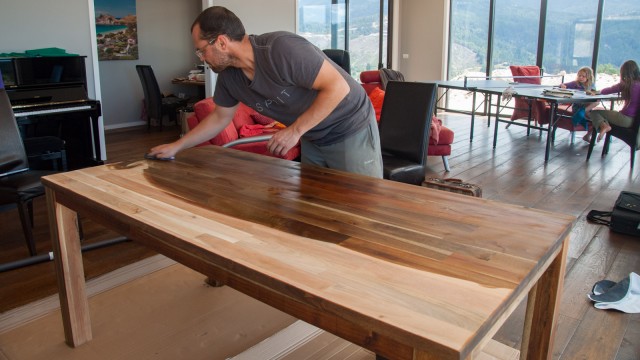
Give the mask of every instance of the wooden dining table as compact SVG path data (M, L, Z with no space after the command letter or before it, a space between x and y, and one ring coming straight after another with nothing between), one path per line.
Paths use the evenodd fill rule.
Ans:
M215 146L186 149L172 161L133 159L44 177L53 241L66 344L74 347L93 339L77 223L79 214L256 299L376 353L382 359L468 359L476 356L520 303L527 298L521 354L526 360L551 358L556 318L565 271L566 251L575 217L412 185L383 180Z

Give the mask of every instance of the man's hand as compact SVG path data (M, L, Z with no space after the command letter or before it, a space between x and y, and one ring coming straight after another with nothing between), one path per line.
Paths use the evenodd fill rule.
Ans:
M215 106L214 110L206 116L203 120L199 122L197 126L176 141L168 144L164 144L153 147L146 155L152 157L167 159L173 158L180 151L184 149L190 148L210 139L218 134L231 122L238 105L230 108L219 106Z
M175 143L165 144L159 145L154 147L149 151L147 155L151 156L155 156L157 158L173 158L180 149L178 145L174 142Z
M284 156L287 152L297 144L302 134L298 134L294 127L288 127L275 133L274 134L267 144L267 148L269 152L275 155L280 157Z

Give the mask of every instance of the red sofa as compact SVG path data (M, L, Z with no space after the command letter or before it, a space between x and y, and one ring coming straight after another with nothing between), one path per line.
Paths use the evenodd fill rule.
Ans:
M441 121L434 116L432 120L429 143L427 154L429 156L442 156L445 171L450 171L448 161L448 157L451 153L451 145L454 139L454 132L450 129L442 125ZM380 73L377 69L360 72L360 81L372 102L376 113L376 118L379 122L380 114L384 98L384 92L382 88Z
M244 104L240 103L234 117L232 122L220 133L215 137L197 146L216 145L220 146L244 137L248 137L258 135L265 135L271 132L277 131L280 126L267 127L275 121L259 113ZM215 108L215 104L212 98L207 98L198 102L194 106L194 114L187 119L187 123L190 130L194 128L203 119ZM261 142L248 143L231 146L235 149L256 153L269 156L275 156L268 151L266 145L267 141L259 141ZM299 158L300 154L300 145L298 144L283 156L281 158L292 160Z

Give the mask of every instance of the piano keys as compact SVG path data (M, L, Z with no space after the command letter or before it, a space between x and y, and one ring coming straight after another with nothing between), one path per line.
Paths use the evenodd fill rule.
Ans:
M88 99L87 90L85 60L85 56L63 56L55 57L0 58L0 69L10 102L23 138L42 136L57 136L65 141L69 169L74 169L103 164L101 144L101 128L99 124L101 113L100 101Z
M37 115L42 115L69 112L89 110L93 107L90 105L83 105L67 104L69 103L63 105L57 104L53 104L49 106L43 108L39 108L31 109L30 108L24 109L18 109L14 108L14 114L21 117Z

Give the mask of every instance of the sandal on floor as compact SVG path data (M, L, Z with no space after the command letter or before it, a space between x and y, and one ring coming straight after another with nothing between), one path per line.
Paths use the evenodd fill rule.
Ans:
M595 283L592 289L592 294L595 295L600 295L604 294L604 293L618 283L614 282L616 281L608 280L602 280Z

